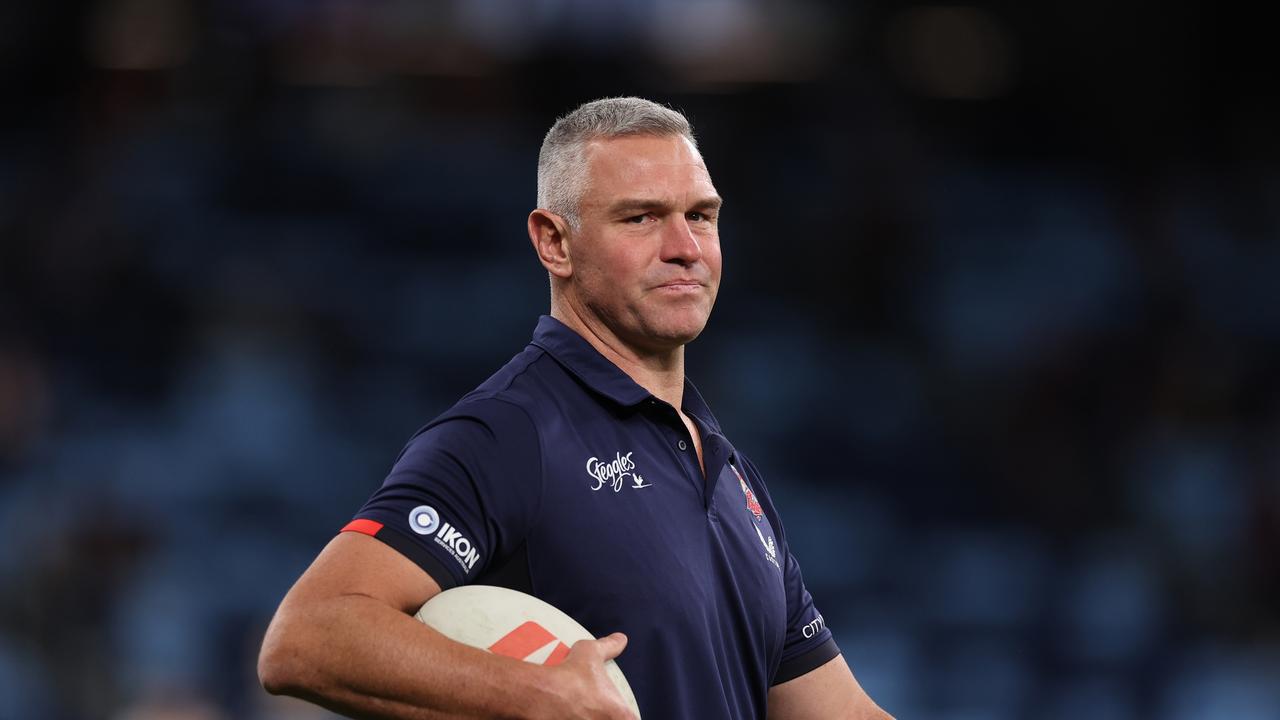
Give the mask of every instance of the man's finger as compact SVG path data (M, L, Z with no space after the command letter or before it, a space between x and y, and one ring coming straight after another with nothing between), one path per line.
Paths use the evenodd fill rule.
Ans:
M619 656L626 647L628 640L626 635L620 632L616 632L594 641L602 655L602 660L610 660Z
M623 652L628 643L628 639L626 635L620 632L616 632L600 639L604 653L604 660L610 660L616 658Z

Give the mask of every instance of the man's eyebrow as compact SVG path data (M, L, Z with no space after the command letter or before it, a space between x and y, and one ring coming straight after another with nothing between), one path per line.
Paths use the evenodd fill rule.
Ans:
M608 213L613 214L638 210L648 210L665 208L668 205L662 201L652 199L634 198L625 198L616 201L609 206Z
M723 199L717 195L713 195L701 199L694 203L693 208L701 210L718 210L723 204Z
M640 198L625 198L614 202L608 209L609 215L641 210L664 210L670 207L669 203L660 200ZM692 209L701 210L716 210L722 205L723 201L719 195L712 195L693 202Z

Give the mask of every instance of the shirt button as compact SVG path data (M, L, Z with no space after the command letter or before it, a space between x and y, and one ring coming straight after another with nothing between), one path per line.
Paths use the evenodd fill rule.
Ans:
M688 447L686 442L683 440L678 440L678 448L682 451L686 451Z

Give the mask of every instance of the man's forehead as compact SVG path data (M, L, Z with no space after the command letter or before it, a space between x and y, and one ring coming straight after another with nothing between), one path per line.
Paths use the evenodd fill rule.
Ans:
M657 136L637 135L594 140L587 144L586 155L588 176L587 195L595 198L583 197L584 201L606 202L620 194L631 196L687 191L702 195L715 195L715 190L701 155L688 139L682 136Z
M681 135L660 136L637 134L617 137L593 139L586 144L585 157L589 166L594 170L636 170L648 166L658 166L685 165L699 168L706 172L705 164L699 152L689 139Z

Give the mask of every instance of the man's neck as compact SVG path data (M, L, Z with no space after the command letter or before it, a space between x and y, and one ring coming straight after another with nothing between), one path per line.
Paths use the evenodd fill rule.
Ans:
M656 353L647 353L640 351L621 340L601 322L587 320L584 315L554 302L551 309L551 316L575 331L607 359L613 363L639 385L680 412L682 406L684 385L684 347L680 346L669 351Z

